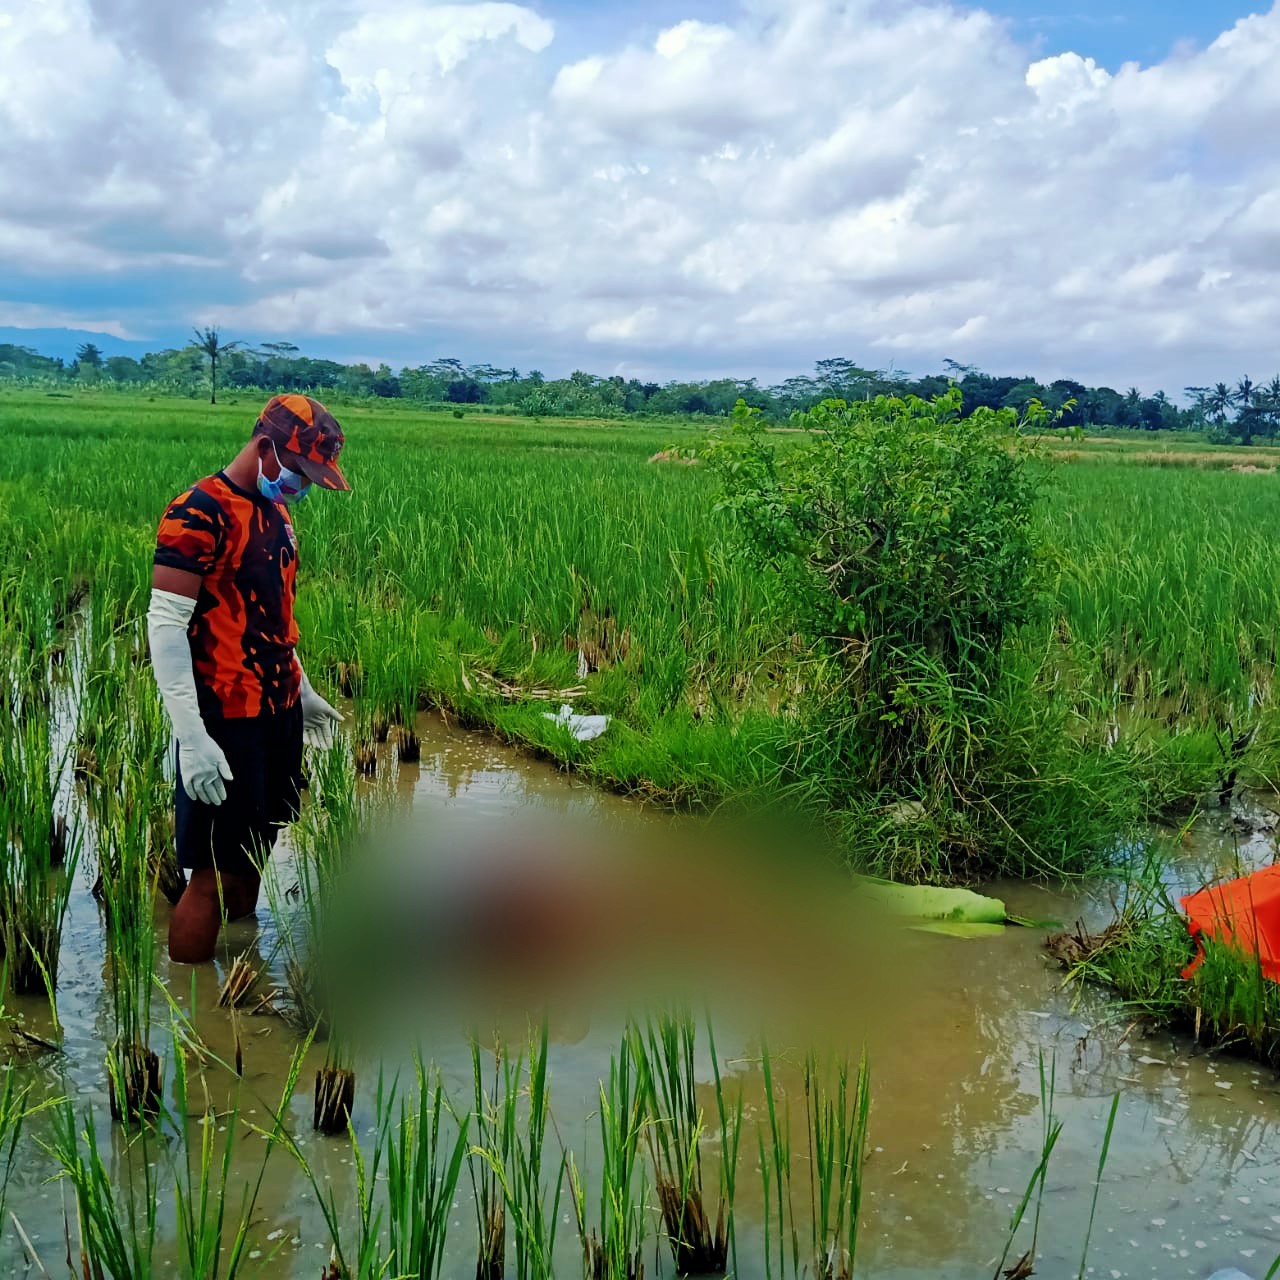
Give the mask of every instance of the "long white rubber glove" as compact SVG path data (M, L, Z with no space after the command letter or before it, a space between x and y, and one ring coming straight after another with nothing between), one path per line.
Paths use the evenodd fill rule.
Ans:
M344 719L341 713L315 691L299 661L298 665L301 675L301 701L303 716L303 735L305 743L316 748L327 749L333 744L337 727Z
M188 632L196 601L188 597L153 589L147 616L151 658L157 684L178 744L179 762L183 784L190 798L212 805L219 805L226 800L225 782L233 778L225 754L208 733L199 711Z

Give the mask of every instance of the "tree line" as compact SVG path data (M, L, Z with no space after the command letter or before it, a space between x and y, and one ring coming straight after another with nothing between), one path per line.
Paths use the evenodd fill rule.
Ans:
M1034 400L1046 407L1063 427L1206 431L1220 440L1274 439L1280 429L1280 375L1261 385L1246 377L1234 384L1186 387L1188 403L1179 407L1163 390L1150 395L1061 379L1044 384L1030 376L1000 376L948 358L939 372L916 376L901 370L864 367L847 358L819 359L812 372L766 386L754 378L652 381L575 371L565 378L549 379L539 370L526 371L445 357L393 371L387 364L347 363L307 356L292 342L268 342L255 347L223 339L217 329L196 330L191 344L140 356L107 356L92 342L83 343L70 363L23 346L0 343L0 379L42 385L104 385L194 396L224 388L246 391L334 393L349 397L401 399L427 404L490 408L537 417L728 416L739 400L777 422L828 399L867 400L882 394L930 399L958 386L967 412L980 407L1023 411Z

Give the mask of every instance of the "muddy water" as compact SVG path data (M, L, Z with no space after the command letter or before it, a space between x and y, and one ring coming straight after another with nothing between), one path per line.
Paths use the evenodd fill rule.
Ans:
M910 969L915 990L902 1015L833 1029L848 1046L867 1049L873 1076L872 1136L859 1273L881 1277L990 1277L1005 1246L1009 1219L1038 1159L1042 1133L1040 1063L1056 1072L1055 1113L1065 1126L1049 1167L1040 1226L1038 1275L1076 1275L1111 1096L1122 1096L1094 1230L1089 1274L1118 1277L1203 1277L1231 1264L1260 1277L1280 1250L1280 1077L1227 1057L1192 1053L1187 1042L1169 1035L1145 1036L1101 996L1068 992L1042 954L1040 929L1011 929L980 941L911 933L891 962ZM399 767L384 758L383 778L402 814L434 821L442 811L480 819L571 810L628 822L632 809L488 741L424 719L421 765ZM101 926L84 871L66 926L59 1000L66 1052L34 1057L16 1068L50 1096L68 1094L92 1110L100 1139L121 1178L130 1153L107 1119L103 1056L110 1033ZM268 1167L255 1221L253 1261L260 1275L316 1277L328 1251L313 1190L291 1160L276 1154ZM552 1026L552 1103L561 1138L591 1175L597 1084L617 1043L618 1024L569 1017ZM218 966L170 971L160 945L159 976L216 1054L232 1057L233 1021L216 1003L218 981L231 956L247 950L278 971L266 906L257 919L228 926ZM49 1180L57 1165L41 1146L49 1127L37 1119L23 1145L9 1200L51 1274L63 1265L63 1190ZM265 1125L298 1040L282 1022L268 1016L239 1018L245 1065L244 1119ZM1242 836L1226 825L1199 833L1188 845L1182 873L1189 884L1274 857L1270 835ZM311 1137L308 1075L289 1113L322 1187L349 1203L351 1164L346 1142ZM763 1276L760 1188L754 1130L747 1127L739 1185L739 1264L743 1276ZM1037 919L1105 918L1107 902L1021 885L994 886L1015 913ZM756 1042L747 1030L719 1027L720 1054L745 1090L749 1119L759 1116L763 1094ZM466 1099L471 1087L467 1048L460 1037L427 1046L454 1097ZM832 1008L863 1009L858 993L886 976L868 971L826 974ZM464 1179L448 1275L473 1273L471 1205ZM779 1080L796 1098L792 1130L804 1140L796 1051L775 1043ZM356 1128L369 1132L376 1065L361 1061ZM192 1086L194 1107L206 1088L220 1110L230 1096L227 1074L212 1066ZM251 1135L242 1143L238 1170L255 1175L264 1145ZM17 1005L29 1028L48 1035L48 1016L40 1001ZM0 1275L20 1269L21 1252L10 1230L0 1251ZM578 1259L566 1227L557 1271L577 1275ZM166 1200L160 1211L161 1235L172 1233L172 1207ZM276 872L288 877L288 849L277 851ZM158 998L155 1042L168 1021ZM648 1266L666 1261L650 1241ZM157 924L161 940L168 918L162 904ZM1008 1263L1029 1243L1023 1234Z

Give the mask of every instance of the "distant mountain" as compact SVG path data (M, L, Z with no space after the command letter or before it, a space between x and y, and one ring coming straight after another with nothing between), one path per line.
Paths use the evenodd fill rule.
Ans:
M475 342L445 334L414 336L397 333L358 336L253 334L237 330L223 330L224 339L236 339L251 349L259 343L287 338L302 343L304 355L347 363L363 361L375 367L384 360L398 367L403 364L418 365L442 352L458 355L469 363L484 359L484 353ZM23 328L0 325L0 341L30 348L45 356L58 357L69 363L74 359L77 348L88 341L96 344L105 356L123 355L138 358L147 353L182 348L190 344L194 335L191 329L160 334L145 340L123 340L106 333L64 328Z
M97 345L105 356L123 355L138 358L147 352L186 345L186 338L157 339L142 341L121 339L105 333L62 328L24 328L0 326L0 342L30 348L45 356L60 357L69 363L75 358L77 348L83 344L91 342Z

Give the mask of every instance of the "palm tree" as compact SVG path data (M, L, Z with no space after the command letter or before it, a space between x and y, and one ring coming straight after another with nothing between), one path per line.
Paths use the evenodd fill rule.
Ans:
M1229 411L1235 403L1235 394L1224 382L1218 382L1214 387L1210 388L1204 398L1204 408L1209 417L1219 426L1224 425Z
M211 404L216 404L216 384L217 362L220 357L242 345L239 340L225 343L220 342L220 333L216 327L206 327L203 331L198 328L194 330L196 340L195 347L210 358Z
M1176 412L1166 393L1162 390L1157 390L1150 398L1150 402L1155 405L1155 423L1153 429L1166 429L1170 424L1170 420L1176 427L1177 419Z
M1264 434L1270 439L1274 439L1280 422L1280 375L1276 375L1263 387L1255 392L1255 401L1258 411L1259 424Z
M1237 425L1242 444L1247 446L1252 444L1252 439L1259 416L1255 383L1246 375L1238 383L1231 395L1232 401L1238 408Z
M1208 417L1207 400L1210 389L1206 386L1186 386L1183 391L1190 397L1192 404L1192 411L1197 427L1203 427Z

